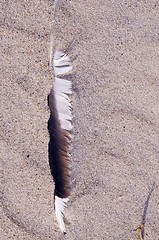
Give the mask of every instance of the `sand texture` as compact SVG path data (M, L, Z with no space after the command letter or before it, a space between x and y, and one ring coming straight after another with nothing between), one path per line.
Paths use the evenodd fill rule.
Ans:
M51 20L53 16L53 9L49 0L33 1L29 0L19 1L0 1L1 15L0 23L1 49L0 77L1 83L1 170L1 240L8 240L57 240L61 239L72 240L90 239L95 240L138 240L136 228L145 221L144 240L159 240L159 234L159 70L159 2L155 0L129 0L125 1L91 0L61 0L57 7L56 22L54 28L54 49L60 49L68 53L73 63L73 73L68 79L72 79L74 96L73 101L73 117L74 135L71 152L74 186L68 207L66 211L66 224L67 234L63 237L55 219L53 200L54 186L48 163L48 141L47 122L49 118L49 110L47 104L47 98L53 83L53 72L49 70L48 62Z

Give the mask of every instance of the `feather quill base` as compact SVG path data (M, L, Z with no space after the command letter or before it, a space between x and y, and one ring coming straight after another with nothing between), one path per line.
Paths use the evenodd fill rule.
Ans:
M66 205L69 200L69 198L61 198L57 196L55 196L55 212L57 221L61 230L64 234L66 234L66 230L64 220L64 211L67 205Z

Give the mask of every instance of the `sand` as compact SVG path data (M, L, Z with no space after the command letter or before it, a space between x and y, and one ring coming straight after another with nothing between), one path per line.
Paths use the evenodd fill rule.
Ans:
M94 0L84 1L80 0L60 1L57 8L56 23L53 48L67 51L72 60L74 69L72 77L74 97L73 104L73 116L74 136L71 153L74 181L74 185L66 213L66 222L67 234L63 237L55 219L53 203L53 196L54 186L48 163L48 140L47 123L49 116L49 110L47 104L47 98L53 83L53 73L48 69L50 31L53 8L48 1L4 1L0 3L2 9L0 30L1 38L1 145L2 181L1 210L1 239L26 240L68 239L73 240L78 239L135 240L139 238L135 230L141 223L145 221L144 240L155 240L159 239L159 122L159 13L159 6L158 1L120 1Z

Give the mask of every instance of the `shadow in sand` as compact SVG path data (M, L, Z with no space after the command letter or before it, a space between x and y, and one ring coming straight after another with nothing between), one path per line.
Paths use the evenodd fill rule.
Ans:
M154 189L155 183L156 182L154 182L149 192L146 200L144 206L143 215L142 216L141 225L139 226L143 226L141 228L141 234L143 240L144 238L144 226L146 222L147 213L150 199L151 197L151 195Z

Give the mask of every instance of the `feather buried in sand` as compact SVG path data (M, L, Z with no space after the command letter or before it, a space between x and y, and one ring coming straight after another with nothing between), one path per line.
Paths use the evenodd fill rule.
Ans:
M51 90L49 97L50 117L48 124L48 128L50 136L49 149L49 162L51 170L51 173L54 179L55 185L55 212L58 223L62 232L66 233L64 221L64 210L69 199L71 187L70 172L70 158L69 149L70 141L72 126L71 119L72 121L71 102L68 96L72 94L72 85L71 81L63 78L63 75L70 73L72 70L72 66L69 57L61 51L56 51L54 55L54 71L55 75L54 90Z

